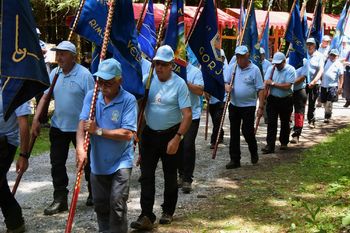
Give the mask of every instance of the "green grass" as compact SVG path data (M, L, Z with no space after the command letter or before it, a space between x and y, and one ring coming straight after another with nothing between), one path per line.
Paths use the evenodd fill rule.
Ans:
M49 151L50 147L49 134L49 128L41 128L41 132L38 138L37 138L33 148L32 153L31 155L34 156L39 155L45 152Z
M179 233L187 229L191 232L298 232L347 232L346 228L342 226L342 218L350 213L350 127L339 131L320 144L299 155L290 155L296 157L294 160L263 167L251 172L248 177L238 181L232 180L239 188L228 188L213 197L208 198L207 202L195 210L190 211L172 224L171 229L177 229ZM226 177L229 179L234 177Z

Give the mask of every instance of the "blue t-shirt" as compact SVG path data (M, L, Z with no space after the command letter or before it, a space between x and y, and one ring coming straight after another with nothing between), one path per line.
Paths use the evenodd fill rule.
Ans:
M305 65L301 67L296 70L296 78L298 78L302 76L306 77L305 78L304 81L298 84L294 84L293 87L293 91L296 91L302 89L306 87L306 78L308 74L307 65Z
M141 62L142 75L148 75L150 71L152 63L146 59L142 57Z
M271 62L266 59L265 58L262 62L263 75L264 74L266 73L268 68L272 65Z
M191 103L190 99L189 92L187 85L183 79L174 73L172 72L171 78L165 82L159 81L158 77L155 72L150 87L149 96L145 111L145 117L146 123L151 129L156 130L164 130L178 124L182 121L182 114L181 109L191 107ZM146 80L144 77L144 86Z
M93 89L94 85L94 80L92 75L89 70L79 64L75 64L73 68L69 73L65 75L61 70L55 86L53 94L54 98L55 108L53 116L51 122L52 127L57 128L64 132L75 132L77 129L79 121L79 116L82 109L83 105L84 98L89 90ZM56 72L57 67L50 73L50 81L52 82ZM47 89L46 93L49 91Z
M31 109L29 103L27 102L18 107L15 111L9 118L6 122L4 121L3 110L2 89L0 86L0 136L7 136L8 143L17 147L18 146L20 142L19 133L19 127L17 119L17 117L31 114Z
M132 168L134 155L133 140L129 141L115 140L109 139L101 136L91 135L91 172L98 175L108 175L113 173L120 169L127 168ZM96 103L96 122L99 127L110 130L117 129L125 129L133 131L136 131L137 125L137 103L135 97L120 87L120 90L118 94L109 104L105 104L101 91L98 95ZM89 91L84 100L84 105L80 116L80 120L88 120L93 91Z
M324 66L324 61L325 63L324 57L320 52L316 51L315 52L309 58L307 62L308 68L308 83L310 83L315 77L320 68ZM322 82L319 80L318 79L317 84L319 84Z
M328 59L325 65L322 79L321 86L325 88L332 87L337 87L338 85L339 77L344 73L344 69L342 63L338 60L337 60L333 62L329 59Z
M197 68L189 63L188 64L186 68L187 72L187 82L188 82L195 85L204 86L204 80L203 82L202 72ZM192 119L199 119L201 115L201 99L199 95L193 94L190 90L190 98L192 107Z
M233 88L231 94L231 104L238 107L245 107L256 106L257 96L257 92L265 87L264 86L262 76L260 71L258 67L251 62L245 69L241 69L239 65L237 67L235 76L233 84ZM226 78L225 83L229 83L231 81Z
M285 67L281 70L279 71L276 67L273 74L272 81L276 83L288 83L293 84L295 80L296 76L296 72L294 67L288 64L285 64ZM291 95L293 92L293 85L287 90L282 89L272 86L270 88L270 94L273 96L282 98ZM271 71L272 73L273 66L271 66L265 75L265 80L268 80L270 77Z

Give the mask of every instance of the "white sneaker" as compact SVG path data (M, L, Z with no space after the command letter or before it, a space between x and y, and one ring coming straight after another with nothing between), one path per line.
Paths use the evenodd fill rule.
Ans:
M313 122L311 123L309 123L309 127L310 129L314 129L315 127L315 123Z
M299 137L296 136L291 138L293 139L289 142L293 144L298 144L299 140Z

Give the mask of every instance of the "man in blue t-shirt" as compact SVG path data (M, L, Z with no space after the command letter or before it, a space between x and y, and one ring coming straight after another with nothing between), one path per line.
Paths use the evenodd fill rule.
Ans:
M24 173L28 167L28 159L29 155L27 154L29 147L29 134L28 115L31 114L31 109L28 103L25 103L16 109L14 113L10 116L8 120L4 122L3 113L2 88L0 84L0 206L5 220L5 224L8 230L7 232L16 232L21 233L25 231L24 221L21 208L11 192L8 185L7 176L7 172L8 172L15 155L18 146L20 145L20 153L16 165L16 169L17 173Z
M185 81L180 77L172 72L172 68L174 57L174 53L170 46L164 45L159 48L153 60L156 73L151 81L148 100L145 110L145 115L146 125L141 135L142 139L141 152L142 159L140 164L141 168L141 175L140 179L141 187L141 200L140 198L142 212L137 220L131 223L132 228L140 230L148 230L153 228L156 217L153 212L153 208L155 197L155 172L159 159L161 159L164 176L164 201L162 205L163 213L159 221L160 224L170 224L175 211L178 197L177 175L179 159L182 159L183 148L183 144L182 140L190 126L192 119L191 105L189 91Z
M278 120L279 116L281 124L280 131L280 135L279 139L281 144L280 149L285 151L289 142L290 126L290 117L293 110L293 83L295 82L296 74L294 67L286 63L286 58L284 54L280 52L276 52L273 57L272 63L275 67L270 67L267 71L265 75L265 85L268 85L270 90L267 99L267 103L266 108L268 119L267 136L266 138L267 144L262 150L264 154L273 153L275 150L275 144L277 132ZM275 69L271 78L270 76L274 69Z
M263 113L264 105L263 79L259 68L249 60L249 49L244 45L242 46L238 46L235 50L235 54L237 58L237 66L234 79L232 86L228 85L230 84L231 77L225 77L225 86L226 92L231 92L231 98L229 108L230 132L230 162L226 165L226 169L234 169L240 167L241 152L240 147L240 129L242 129L242 133L248 145L252 164L256 164L258 161L258 148L254 130L255 115L257 99L259 96L259 105L257 115L261 117Z
M128 233L127 214L127 201L129 193L129 189L130 177L133 164L134 153L133 144L133 135L136 131L137 117L137 105L135 97L126 91L121 87L122 79L122 70L119 62L112 58L102 61L99 65L98 70L94 75L98 77L98 82L101 92L97 94L95 110L95 120L89 120L89 114L94 91L89 91L85 98L77 133L77 151L76 149L78 171L88 162L87 157L87 152L84 148L84 138L85 132L90 133L91 141L91 182L94 202L99 228L99 232L115 232Z
M56 69L60 69L53 93L55 108L51 121L51 126L49 134L50 142L50 149L51 173L54 189L54 200L44 211L44 215L52 215L69 209L67 200L68 190L68 176L66 170L66 163L68 156L69 147L71 142L76 146L76 132L79 121L79 117L83 104L84 98L88 91L94 87L94 81L90 71L81 65L76 63L76 49L75 45L68 41L63 41L56 47L51 50L56 51L56 58L59 66L52 71L50 75L50 81L52 82L56 73ZM37 136L40 132L39 115L37 111L33 119L32 129L32 133ZM88 165L85 170L85 177L88 182L89 196L85 205L92 205L91 195L89 182L90 166ZM48 97L48 89L41 99L37 108L42 110L44 103Z

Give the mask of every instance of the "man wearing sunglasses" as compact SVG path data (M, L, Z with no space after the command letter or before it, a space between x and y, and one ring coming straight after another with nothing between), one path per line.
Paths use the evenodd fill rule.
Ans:
M155 172L159 159L161 159L164 176L164 201L162 205L163 214L159 221L160 224L170 224L175 210L178 197L177 174L178 165L179 161L182 157L183 144L182 139L190 126L192 119L191 105L188 88L185 81L176 74L172 72L172 68L174 57L174 53L170 46L164 45L159 48L153 60L156 73L152 79L150 89L148 102L146 106L145 113L146 126L142 133L141 160L141 175L140 179L141 187L141 214L137 220L131 223L132 228L140 230L148 230L153 228L156 217L153 212L153 208L155 197Z
M136 131L137 113L137 106L135 97L123 89L121 85L122 81L122 70L119 62L112 58L101 62L98 68L98 72L94 74L98 79L98 83L100 91L97 96L95 111L95 120L89 120L89 115L93 93L91 90L86 96L80 117L80 121L77 133L77 167L79 171L87 162L87 153L84 149L84 138L85 132L89 132L91 137L91 182L94 202L99 228L99 232L117 232L124 233L128 232L127 215L127 201L129 193L129 185L134 156L133 143L133 135Z

